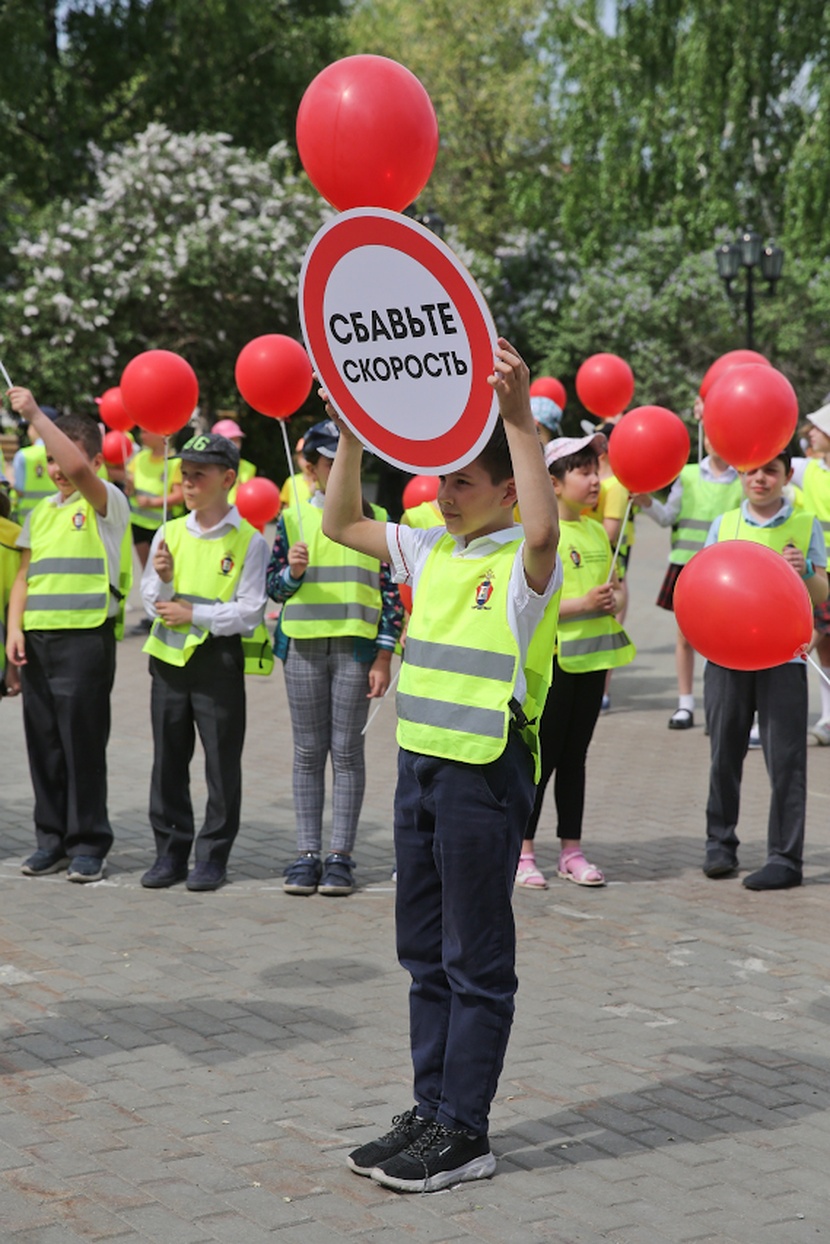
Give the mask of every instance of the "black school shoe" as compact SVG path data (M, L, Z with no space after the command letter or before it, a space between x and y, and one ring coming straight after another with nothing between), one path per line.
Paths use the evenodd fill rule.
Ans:
M205 861L196 863L187 875L185 884L189 891L201 892L214 891L221 887L226 880L226 869L224 865L217 862Z
M188 870L187 865L169 856L159 856L151 867L140 878L140 885L145 888L167 888L186 878Z
M418 1116L416 1105L409 1110L392 1118L392 1129L379 1138L356 1149L347 1156L347 1164L355 1173L369 1177L377 1166L400 1153L421 1136L431 1122Z
M495 1173L496 1161L490 1150L488 1137L472 1135L464 1131L451 1129L434 1121L403 1151L374 1168L370 1178L386 1187L403 1192L433 1192L461 1182L486 1178Z
M715 851L707 855L703 867L703 871L706 876L713 879L726 877L735 873L739 867L737 857L725 851Z
M802 873L796 869L780 863L768 862L760 869L755 872L744 877L742 883L744 887L754 891L784 889L800 886L802 882Z

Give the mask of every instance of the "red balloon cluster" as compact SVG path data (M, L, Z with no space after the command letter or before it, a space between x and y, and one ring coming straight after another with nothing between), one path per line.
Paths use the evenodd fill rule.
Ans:
M798 401L793 387L784 375L773 367L756 363L736 366L724 371L708 391L705 401L703 420L706 434L714 452L741 472L754 469L773 459L790 441L795 433L798 417Z
M239 485L235 503L240 515L260 530L278 515L281 504L279 488L270 480L260 476L256 476Z
M783 556L770 548L747 540L729 540L701 549L683 569L675 588L673 603L678 626L692 647L714 663L737 670L760 670L782 664L807 651L812 635L812 608L806 586Z
M609 463L614 474L630 493L653 492L666 486L676 478L686 463L689 455L690 441L686 426L678 416L666 408L658 406L643 406L627 412L614 428L609 444Z
M438 125L430 97L417 77L396 61L376 55L360 54L341 59L321 71L306 89L298 111L296 130L299 155L306 172L319 193L340 211L365 206L400 211L416 200L430 177L438 151Z
M635 384L633 373L629 365L620 357L610 353L598 353L584 360L576 375L576 388L579 399L588 411L602 418L610 418L622 412L629 404L633 396Z
M771 366L766 357L755 351L747 349L739 349L726 353L718 358L709 368L704 376L699 389L700 398L705 399L709 390L716 381L731 368L747 364L755 364L763 366Z
M114 430L126 432L134 426L134 422L124 406L120 388L113 387L106 390L100 399L97 399L99 414L101 419L107 427Z
M410 479L403 490L403 506L405 510L411 509L425 502L433 502L437 497L439 486L439 478L435 476L417 475Z
M238 355L235 370L236 384L245 401L260 413L279 420L287 419L303 404L311 390L313 379L312 366L304 347L292 338L281 334L267 334L251 340Z
M546 397L555 403L563 411L566 404L566 391L562 382L553 377L546 376L537 378L530 384L530 396Z
M199 391L197 378L190 364L177 353L161 349L154 349L139 354L128 363L121 377L120 392L123 405L132 423L149 432L169 436L180 430L190 419L198 402Z
M134 445L124 431L118 430L111 430L104 435L102 443L102 449L104 461L112 466L123 466L130 458Z

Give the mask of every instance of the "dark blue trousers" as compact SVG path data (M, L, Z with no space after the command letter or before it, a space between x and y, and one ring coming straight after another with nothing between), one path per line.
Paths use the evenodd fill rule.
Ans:
M400 963L410 974L410 1037L414 1076L414 1096L422 1116L480 1135L487 1134L489 1108L496 1091L511 1028L517 987L512 892L524 831L533 802L534 788L531 759L520 738L511 735L504 753L490 765L471 765L400 750L395 808L397 950Z

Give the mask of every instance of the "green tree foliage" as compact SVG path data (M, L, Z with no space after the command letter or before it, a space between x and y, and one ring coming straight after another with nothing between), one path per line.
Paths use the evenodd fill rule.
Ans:
M281 140L293 141L294 117L305 85L324 65L341 54L338 38L342 0L117 0L68 0L61 4L40 0L0 0L0 42L6 67L0 81L0 148L21 192L35 204L86 189L93 171L87 155L90 142L106 150L126 141L153 121L160 121L176 132L221 131L259 153Z

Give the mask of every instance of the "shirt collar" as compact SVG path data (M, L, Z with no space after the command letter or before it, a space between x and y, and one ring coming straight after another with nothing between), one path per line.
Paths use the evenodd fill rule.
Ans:
M466 544L463 536L451 535L456 545L452 556L462 556L466 555L483 556L497 548L523 538L523 528L517 523L482 536L478 537Z
M231 505L230 509L223 519L212 527L207 529L201 527L198 522L194 511L189 512L186 519L186 528L193 535L204 538L215 533L219 533L230 527L239 529L241 524L241 517L235 505Z
M762 522L750 514L748 506L748 501L745 497L741 504L741 516L748 525L761 528L776 527L787 521L793 512L793 506L783 498L781 508L768 519Z
M55 507L74 504L82 499L80 491L76 489L70 494L64 498L60 492L56 492L50 499L51 504Z
M726 482L731 482L739 478L739 474L733 466L728 465L726 471L718 475L715 474L711 468L710 461L710 456L706 455L700 462L699 466L701 475L705 479Z

